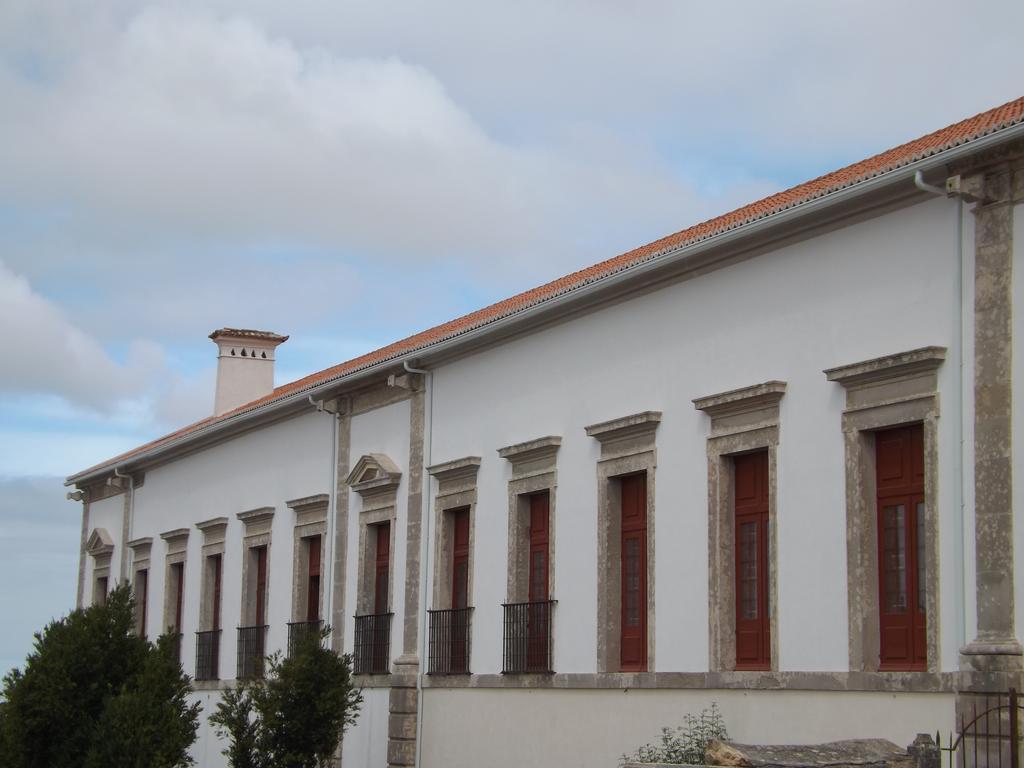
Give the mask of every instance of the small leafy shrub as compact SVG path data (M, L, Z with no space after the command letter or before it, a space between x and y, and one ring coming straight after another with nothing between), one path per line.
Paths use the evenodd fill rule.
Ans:
M320 634L312 633L296 644L293 656L285 658L275 654L267 658L268 670L266 678L240 681L236 687L225 692L210 720L229 744L224 751L232 768L318 768L329 765L346 729L355 724L362 700L361 692L354 687L351 678L351 656L339 656L324 645L330 630L325 628Z
M13 669L4 677L0 697L0 768L175 768L194 764L188 752L196 736L200 706L189 702L190 684L173 653L170 637L161 637L155 645L134 633L135 615L130 588L125 584L109 593L106 603L75 610L35 634L35 643L23 669Z
M683 724L676 728L663 727L660 739L642 746L631 755L622 755L622 762L679 764L686 765L702 764L708 742L712 740L725 740L729 739L724 720L715 702L710 707L702 710L698 715L689 714L683 715Z

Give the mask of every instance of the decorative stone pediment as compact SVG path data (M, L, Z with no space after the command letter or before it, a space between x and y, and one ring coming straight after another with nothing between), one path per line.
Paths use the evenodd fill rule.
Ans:
M108 557L112 554L114 546L113 539L105 528L95 528L88 539L86 549L93 558Z
M470 456L428 467L427 472L439 482L439 495L445 495L475 488L477 474L482 460L480 456Z
M296 526L302 526L320 523L326 521L330 500L329 494L322 493L291 500L285 502L288 507L294 511L296 520Z
M269 543L275 509L274 507L261 507L241 512L235 516L244 524L244 539L246 546L257 546L262 544Z
M321 507L326 508L330 502L330 497L327 493L322 493L291 500L285 502L288 507L292 509L298 514L304 513L312 509Z
M346 481L349 486L363 497L372 496L396 491L401 478L401 470L386 454L372 453L361 457L348 477Z
M925 399L935 400L937 389L937 370L946 358L946 347L929 346L824 370L827 380L841 384L846 389L847 413L880 406Z
M777 427L779 423L780 402L786 392L787 382L772 380L750 386L699 398L693 400L695 408L707 414L711 419L711 433L713 437L755 430L767 427Z
M498 449L498 455L511 463L513 479L518 479L523 477L553 472L555 468L557 455L562 440L561 436L547 436Z
M252 525L264 523L269 523L273 516L275 511L274 507L261 507L241 512L235 516L248 527Z
M587 426L585 430L587 435L600 441L602 460L654 450L655 434L662 417L661 411L645 411L640 413Z
M547 436L498 449L499 456L514 463L525 462L548 458L557 452L563 439L559 436Z
M946 347L931 346L828 369L824 371L828 380L840 383L848 389L866 386L903 379L916 378L924 374L933 374L946 358Z
M226 517L221 516L197 523L196 526L203 534L203 546L205 554L216 554L217 551L222 551L225 538L228 521Z
M137 566L148 563L150 557L152 542L152 537L143 537L127 542L127 546L133 551L133 560Z
M187 528L178 528L160 534L161 538L166 542L167 552L168 556L186 553L190 530Z

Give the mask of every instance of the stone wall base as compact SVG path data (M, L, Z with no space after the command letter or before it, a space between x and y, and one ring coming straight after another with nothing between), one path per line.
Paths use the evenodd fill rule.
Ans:
M416 680L419 668L418 659L414 656L402 656L395 660L394 672L391 677L391 687L389 697L389 724L387 758L389 768L402 768L415 765L416 753L418 695Z

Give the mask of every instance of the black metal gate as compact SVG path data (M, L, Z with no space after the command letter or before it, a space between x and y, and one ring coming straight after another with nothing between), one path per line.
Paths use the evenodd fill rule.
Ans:
M1021 768L1021 748L1020 711L1024 707L1015 688L1008 691L971 695L974 700L969 708L965 707L958 712L958 731L955 736L951 732L944 747L939 733L936 740L938 747L948 755L948 768Z

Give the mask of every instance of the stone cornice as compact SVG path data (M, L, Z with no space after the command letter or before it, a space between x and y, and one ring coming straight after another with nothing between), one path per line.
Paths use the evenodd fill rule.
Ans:
M774 380L699 398L692 400L696 409L704 412L713 419L749 413L777 405L786 392L786 382Z
M203 521L195 524L196 528L208 535L213 532L219 529L223 530L228 525L228 518L222 516Z
M652 433L656 430L661 420L663 414L659 411L646 411L636 414L587 426L585 430L587 435L595 438L603 443L621 440Z
M440 482L449 482L454 480L475 479L482 460L480 456L470 456L434 465L427 468L428 473Z
M253 524L268 521L272 518L275 512L275 507L265 506L241 512L236 515L237 519L243 522L247 527Z
M190 529L186 528L178 528L160 534L160 538L167 542L174 540L188 537L190 533Z
M841 384L848 389L935 371L945 359L946 347L928 346L900 353L880 357L860 362L824 370L827 379Z
M127 541L127 546L132 549L137 559L144 558L149 556L151 546L153 541L152 537L141 537L128 542Z
M285 502L286 506L293 510L298 514L300 514L314 508L321 507L325 507L329 504L330 498L329 494L323 493L299 498L291 500Z
M561 436L546 436L537 439L504 447L497 450L499 457L506 459L514 464L548 458L552 456L559 450L562 440Z

